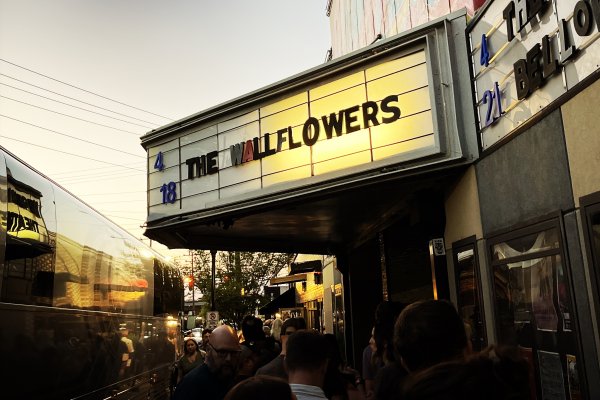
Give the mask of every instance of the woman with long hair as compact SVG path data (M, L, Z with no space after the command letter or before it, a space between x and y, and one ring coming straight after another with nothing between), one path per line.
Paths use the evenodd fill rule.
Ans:
M187 338L184 342L184 353L178 361L177 363L178 375L177 383L179 383L188 372L200 365L204 364L205 355L206 353L200 349L195 339L191 338Z

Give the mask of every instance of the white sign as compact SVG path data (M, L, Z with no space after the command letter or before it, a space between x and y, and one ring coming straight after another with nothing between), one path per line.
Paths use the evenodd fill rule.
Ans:
M209 328L213 329L217 327L218 326L219 316L219 312L217 311L211 311L207 312L207 324Z
M475 106L479 116L479 125L482 148L486 149L508 135L598 69L600 54L599 28L600 24L600 4L596 1L556 0L519 1L496 0L490 4L470 30L471 56L474 78Z
M433 251L435 256L440 256L445 255L445 247L443 238L436 238L431 240L432 244Z

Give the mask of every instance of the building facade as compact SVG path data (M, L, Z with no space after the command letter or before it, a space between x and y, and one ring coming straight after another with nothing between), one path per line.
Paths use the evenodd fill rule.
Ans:
M172 247L224 250L284 251L335 256L335 263L326 264L341 274L342 283L323 280L323 297L306 294L303 303L316 302L313 315L321 315L326 330L343 327L348 361L359 367L362 349L368 344L376 305L386 299L405 303L430 298L451 299L469 327L470 340L476 350L495 343L517 344L531 364L532 399L592 399L600 397L599 334L600 201L598 112L598 6L582 1L524 3L498 0L486 3L470 18L475 6L436 18L429 18L397 34L400 14L384 14L397 28L376 29L374 6L384 2L331 2L333 60L308 71L158 129L141 138L148 155L148 237ZM372 43L371 37L381 30L383 38Z
M380 39L393 36L454 12L464 9L471 16L483 4L482 0L346 0L328 0L326 11L330 19L331 41L332 46L331 51L332 58L336 58L351 52L365 47Z

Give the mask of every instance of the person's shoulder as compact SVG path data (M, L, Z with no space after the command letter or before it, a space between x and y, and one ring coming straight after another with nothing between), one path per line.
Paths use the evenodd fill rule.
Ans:
M363 350L363 357L366 356L370 357L372 354L372 349L370 345L366 345Z
M255 375L262 375L281 376L285 377L285 373L284 366L283 356L278 356L273 359L264 365L257 369Z
M392 363L385 365L378 370L375 376L375 381L384 386L385 386L403 379L408 375L407 371L403 368L401 364L396 362L392 362Z
M185 375L184 380L187 380L189 376L190 377L189 379L197 382L203 380L209 380L211 379L210 374L210 372L207 365L203 363L203 364L199 365L193 369Z

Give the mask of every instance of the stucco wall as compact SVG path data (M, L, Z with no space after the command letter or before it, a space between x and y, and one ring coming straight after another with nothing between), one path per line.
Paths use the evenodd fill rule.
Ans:
M466 171L453 188L448 193L445 203L446 222L445 233L445 239L446 247L450 248L454 242L465 238L474 235L478 238L482 238L482 230L480 209L475 169L472 165Z
M580 197L600 190L600 109L600 80L598 80L561 107L562 116L565 130L565 138L571 175L573 196L575 205L579 206Z

